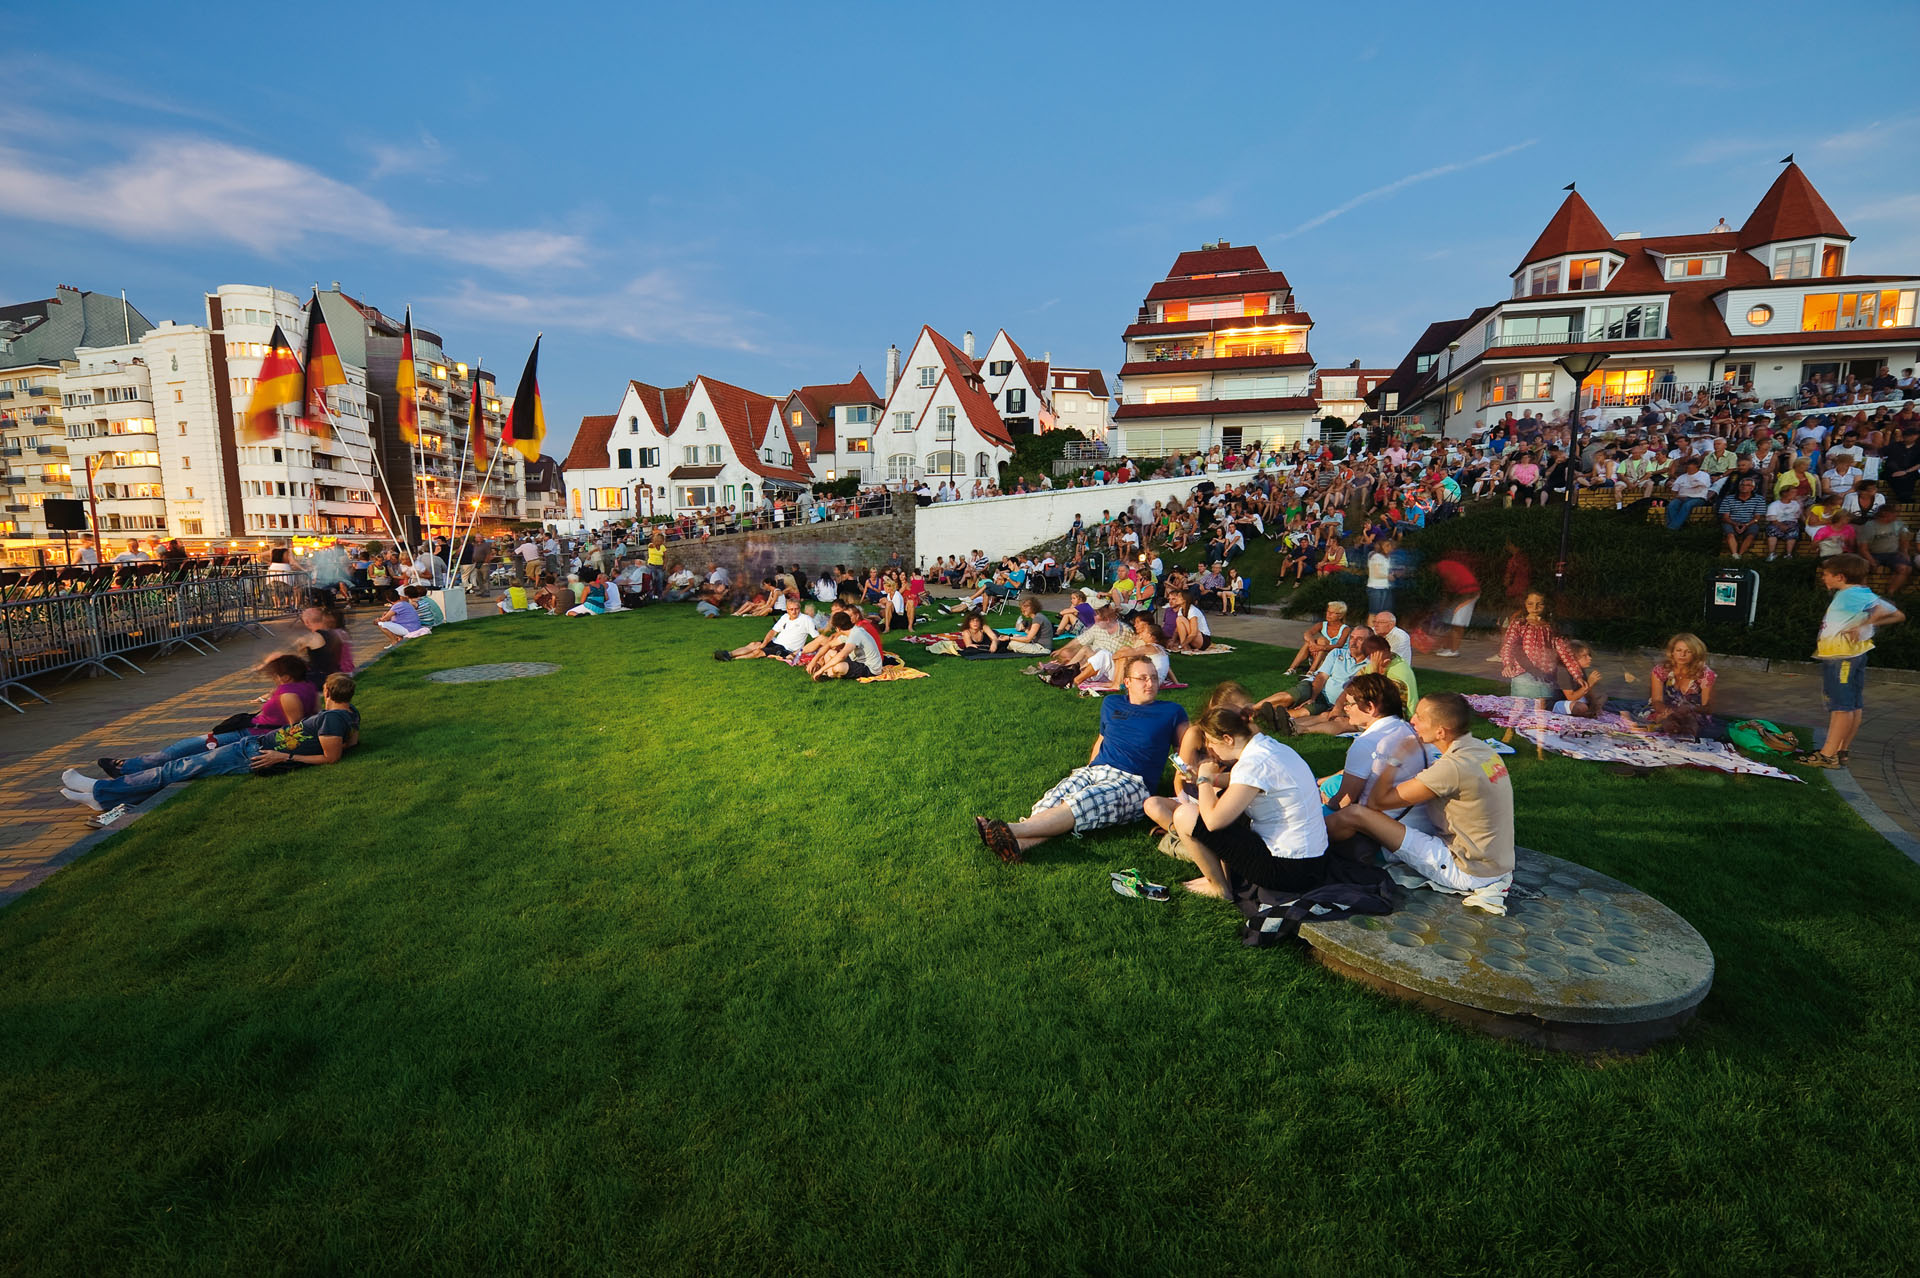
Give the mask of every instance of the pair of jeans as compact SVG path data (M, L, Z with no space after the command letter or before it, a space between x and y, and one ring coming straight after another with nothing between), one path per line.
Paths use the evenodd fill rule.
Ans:
M216 748L209 750L206 735L187 738L152 753L125 759L121 765L122 776L97 782L93 796L103 803L137 802L174 783L217 775L246 775L252 772L251 762L263 749L262 740L245 731L220 734L213 738Z
M1692 511L1705 503L1704 499L1694 498L1673 498L1668 501L1666 507L1666 527L1672 531L1677 531L1684 527Z

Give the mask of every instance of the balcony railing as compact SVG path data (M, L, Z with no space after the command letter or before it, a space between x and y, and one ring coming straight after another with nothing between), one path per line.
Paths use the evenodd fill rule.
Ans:
M1190 316L1186 319L1174 320L1155 318L1154 308L1148 306L1138 307L1136 323L1169 323L1202 322L1217 323L1224 320L1236 321L1262 318L1268 316L1304 313L1304 309L1290 298L1258 315L1241 314L1208 316Z
M1196 403L1219 401L1301 397L1310 394L1306 387L1287 387L1276 388L1232 388L1219 391L1204 397L1196 397L1190 400L1178 400L1120 397L1119 402L1135 404Z
M31 397L57 399L60 393L56 387L42 385L29 388L26 393Z
M1664 333L1652 332L1632 336L1610 335L1604 328L1583 334L1575 332L1555 332L1531 335L1513 334L1500 334L1491 339L1490 348L1523 346L1546 346L1583 343L1595 344L1626 341L1645 341L1662 340Z
M1583 388L1581 395L1582 408L1635 408L1662 401L1673 403L1692 399L1702 390L1711 395L1724 388L1724 383L1718 381L1698 382L1656 381L1640 389L1611 389L1601 386Z

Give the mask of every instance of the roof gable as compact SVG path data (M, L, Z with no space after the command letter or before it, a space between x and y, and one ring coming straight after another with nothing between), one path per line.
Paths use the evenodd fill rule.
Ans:
M1796 163L1788 162L1741 228L1738 237L1741 248L1751 248L1770 243L1821 236L1852 240L1851 236Z
M1514 272L1536 262L1578 252L1595 252L1615 249L1614 238L1576 190L1566 198Z
M723 427L734 458L739 464L759 475L804 484L811 482L810 472L792 465L770 464L762 460L755 424L771 418L780 425L786 454L797 459L799 455L797 442L780 411L780 400L703 376L696 380L695 394L689 398L689 407L704 397Z
M608 446L618 415L583 416L568 455L563 465L564 470L603 469L610 466Z

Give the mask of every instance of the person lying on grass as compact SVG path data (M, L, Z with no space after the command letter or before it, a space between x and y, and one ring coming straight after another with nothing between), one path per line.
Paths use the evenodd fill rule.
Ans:
M834 633L830 641L814 659L811 677L816 681L837 679L874 677L881 673L883 658L879 644L865 624L858 623L850 612L842 611L833 616L832 624Z
M929 652L938 655L960 655L972 651L992 654L998 651L1004 639L998 633L986 626L984 618L977 612L967 614L953 638L937 641L929 647Z
M210 741L205 735L191 737L149 754L128 758L100 758L96 766L108 774L106 779L92 778L74 768L62 774L62 795L100 812L109 804L140 802L168 785L214 775L243 775L290 765L325 765L338 762L359 739L359 714L351 705L356 685L351 676L335 673L325 680L323 709L295 724L260 735L245 732L225 734Z
M1226 900L1234 891L1229 875L1273 891L1306 892L1328 882L1328 830L1322 818L1319 788L1311 769L1293 749L1256 730L1249 708L1221 705L1206 712L1199 723L1208 756L1198 765L1193 802L1157 796L1145 799L1143 811L1154 824L1182 835L1182 850L1201 871L1201 876L1183 884L1189 891Z
M1513 789L1507 768L1489 744L1470 735L1471 711L1463 695L1442 691L1420 699L1411 722L1420 741L1438 751L1434 763L1390 788L1378 787L1365 803L1350 804L1326 817L1328 833L1335 843L1365 834L1386 852L1444 890L1469 893L1498 884L1512 874L1515 862ZM1435 833L1426 832L1388 816L1390 810L1425 804L1424 815Z
M724 661L763 657L790 658L802 651L808 642L820 635L816 619L804 612L798 592L789 592L785 597L783 613L774 623L763 639L731 650L718 648L714 654L715 660Z
M983 843L1005 862L1020 862L1025 851L1051 838L1072 832L1076 834L1140 819L1172 747L1187 727L1187 713L1176 703L1157 700L1160 680L1149 657L1135 654L1121 669L1124 691L1101 698L1100 730L1093 744L1088 764L1075 770L1040 797L1028 818L1015 824L976 815L976 829Z

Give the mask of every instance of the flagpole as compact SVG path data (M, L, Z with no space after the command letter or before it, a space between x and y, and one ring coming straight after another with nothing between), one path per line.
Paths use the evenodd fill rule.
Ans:
M456 469L456 486L449 516L449 554L453 555L453 539L458 530L460 504L464 489L464 473L473 449L472 428L473 413L470 403L469 412L469 431L465 446ZM470 374L469 393L477 393L478 382L477 375L483 361L476 361ZM454 569L454 563L450 559L447 568L450 583ZM431 540L429 536L428 547L431 555Z
M387 509L393 509L392 495L379 468L377 456L369 449L376 473L379 477L378 481L371 477L352 450L352 446L343 439L339 421L330 404L322 397L321 404L333 428L336 439L342 440L342 450L352 463L371 494L384 490L387 494L387 508L383 509L376 498L374 503L384 525L395 542L405 548L408 543L394 531L392 521L388 518Z
M458 551L454 551L450 544L450 551L457 562L471 540L473 530L478 518L478 504L468 522L467 529ZM476 503L483 500L488 483L499 458L500 450L497 446L495 450L490 456L489 463L478 492ZM455 512L457 520L458 507ZM476 581L478 576L476 565Z

